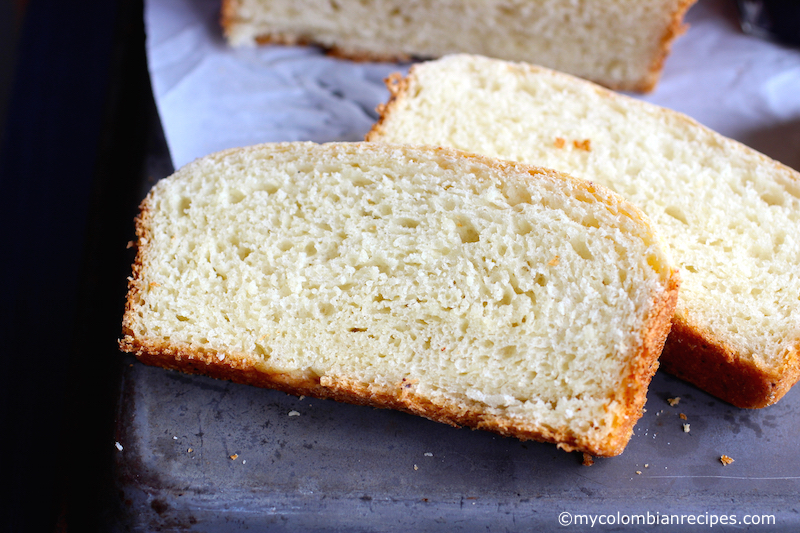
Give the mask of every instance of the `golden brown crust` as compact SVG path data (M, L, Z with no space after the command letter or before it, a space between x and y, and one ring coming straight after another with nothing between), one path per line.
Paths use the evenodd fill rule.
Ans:
M349 49L336 46L326 46L310 37L300 35L271 33L258 35L255 40L258 45L277 45L300 46L315 46L324 51L327 55L356 62L381 62L402 63L412 61L412 56L408 54L398 52L382 54L363 50ZM425 59L421 57L414 56L418 59Z
M624 380L617 399L625 408L621 415L617 420L617 429L612 433L617 437L613 445L621 452L632 434L635 423L642 417L648 386L659 365L659 358L671 328L671 321L678 299L680 283L679 275L677 270L672 270L667 289L661 300L653 302L650 313L646 320L647 326L643 329L642 346L642 353L633 360L627 376Z
M507 437L553 443L566 451L580 451L603 457L615 456L622 452L628 439L624 439L621 446L608 447L605 442L592 442L587 437L545 427L526 427L515 424L509 419L485 412L477 405L444 400L437 400L418 394L412 381L404 379L397 383L385 385L369 384L340 376L318 376L308 373L283 373L266 371L253 364L249 358L240 354L220 354L210 351L200 351L190 346L154 342L126 336L119 343L122 351L133 353L142 363L192 374L202 375L248 385L279 390L286 393L380 408L392 409L420 416L456 427L466 427L493 432Z
M240 6L240 0L222 0L220 16L220 22L223 32L228 37L234 25L238 22L238 18L237 14Z
M631 88L608 87L617 90L629 90L634 92L647 93L652 91L657 84L661 76L666 59L671 51L672 44L677 37L681 35L688 29L688 25L683 22L684 17L688 9L698 0L682 0L672 15L672 19L660 41L659 51L653 59L650 66L648 75Z
M397 72L390 75L384 81L390 94L390 98L385 104L381 104L375 109L380 117L365 136L364 141L371 142L381 137L380 131L383 129L383 124L387 121L399 101L408 91L409 86L416 78L414 74L415 67L413 65L409 70L408 76L404 77L401 73Z
M792 365L787 365L785 370L776 375L765 371L751 360L743 358L733 349L697 328L676 317L673 323L672 331L666 342L661 358L661 365L665 371L689 382L709 393L740 408L760 408L775 404L800 378L800 365L796 364L799 358L797 349L791 358L796 362Z

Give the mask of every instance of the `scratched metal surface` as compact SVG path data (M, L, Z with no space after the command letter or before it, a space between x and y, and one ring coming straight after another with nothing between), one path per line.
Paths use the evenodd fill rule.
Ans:
M120 531L498 531L579 530L580 515L608 515L606 521L621 521L620 530L645 530L649 527L632 525L636 514L649 521L693 515L710 522L712 516L774 515L772 531L800 529L800 426L795 423L800 405L800 392L795 388L777 405L758 411L737 410L668 375L658 373L650 389L647 410L625 452L617 458L595 459L593 466L582 466L580 454L560 451L555 446L500 437L486 432L455 428L402 413L307 398L144 366L131 359L124 376L116 438L122 448L116 458L116 476L123 501L115 523ZM733 527L715 524L716 531L766 530L761 526L739 524ZM698 530L684 519L684 527L670 527L669 531ZM718 458L728 454L735 461L725 467ZM558 525L568 512L573 523L568 527ZM681 398L673 407L667 399Z

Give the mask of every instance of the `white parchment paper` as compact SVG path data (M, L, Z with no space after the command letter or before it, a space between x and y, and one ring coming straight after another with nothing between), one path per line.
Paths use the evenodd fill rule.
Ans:
M327 57L314 47L267 46L255 48L231 48L224 41L219 24L219 0L147 0L145 6L148 63L156 102L175 168L220 149L266 142L306 140L319 142L361 140L376 119L375 107L389 98L382 79L393 72L407 72L407 66L391 63L358 63ZM700 0L687 14L688 31L676 41L666 63L660 84L652 94L636 97L685 113L716 131L740 141L796 169L800 169L800 50L766 41L742 33L734 0Z

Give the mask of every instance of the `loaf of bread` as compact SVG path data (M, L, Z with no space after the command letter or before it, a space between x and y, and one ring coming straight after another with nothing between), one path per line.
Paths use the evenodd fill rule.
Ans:
M800 373L800 179L799 173L704 127L686 116L611 92L574 77L533 66L462 55L414 66L407 78L396 77L389 82L393 97L367 139L377 141L442 145L559 170L610 187L647 213L662 235L681 270L682 286L672 330L661 359L662 368L739 407L757 408L774 403L798 380Z
M234 45L263 43L320 45L337 55L356 59L399 60L440 56L452 53L473 53L509 60L531 62L574 74L619 90L650 91L657 82L673 41L683 30L683 16L694 0L583 0L577 3L558 0L345 0L223 0L222 23L228 41Z
M677 299L678 278L657 236L641 212L607 189L548 170L492 160L447 149L397 147L376 143L286 143L223 151L196 161L156 184L143 203L137 221L137 256L131 279L120 347L146 363L312 396L403 410L447 423L485 429L512 436L556 443L565 449L605 456L621 453L641 412Z

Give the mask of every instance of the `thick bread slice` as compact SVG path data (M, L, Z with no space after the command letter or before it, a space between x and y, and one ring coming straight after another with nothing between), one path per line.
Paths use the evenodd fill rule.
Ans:
M800 174L742 145L713 132L685 116L614 93L569 76L532 66L467 56L454 56L413 67L407 79L391 79L392 100L367 138L374 141L444 145L498 157L553 168L608 186L642 208L656 225L681 268L682 288L672 330L661 359L662 368L739 407L757 408L777 402L800 377Z
M552 171L496 161L451 150L358 143L329 144L290 143L229 150L200 159L158 183L143 202L137 222L138 252L131 279L120 347L148 363L302 394L404 410L443 422L491 430L525 439L536 439L602 456L621 453L640 414L677 298L677 279L655 233L642 213L608 190Z
M262 43L293 44L318 44L341 56L359 59L392 60L414 57L437 57L452 53L472 53L518 61L528 61L565 71L617 89L640 91L649 91L655 86L673 41L683 30L682 17L695 0L583 0L577 3L558 0L378 0L367 2L360 0L223 0L222 23L229 42L234 45Z

